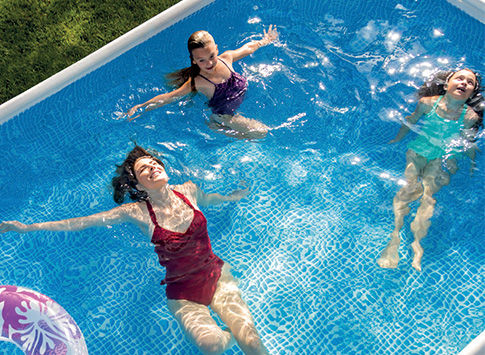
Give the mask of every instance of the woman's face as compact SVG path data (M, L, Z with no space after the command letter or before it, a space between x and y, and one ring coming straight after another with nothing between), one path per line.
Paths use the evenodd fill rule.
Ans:
M168 177L164 168L164 167L151 158L149 157L142 157L135 161L134 168L135 176L142 190L153 190L160 189L168 183Z
M446 90L449 95L456 99L461 100L468 100L474 92L476 85L476 77L474 73L468 70L464 69L454 73L448 81Z
M212 41L207 43L204 47L192 50L192 55L194 64L198 65L202 73L211 73L214 69L218 61L217 54L218 56L218 49L216 44Z

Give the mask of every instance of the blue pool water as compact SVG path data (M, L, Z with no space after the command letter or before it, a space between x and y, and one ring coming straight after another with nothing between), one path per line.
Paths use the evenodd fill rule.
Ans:
M397 270L381 270L375 262L393 227L392 200L403 178L405 143L387 145L399 128L399 119L414 109L414 91L434 69L470 66L484 73L483 48L485 33L483 25L443 1L295 1L218 1L175 25L0 126L0 147L3 153L0 175L0 219L33 222L85 215L115 207L109 185L115 166L133 146L132 140L162 153L174 185L190 179L207 191L229 192L247 183L252 194L241 202L204 209L215 253L231 263L264 342L272 354L456 354L485 328L483 244L485 155L477 156L477 169L472 176L465 160L449 185L437 194L437 207L428 236L422 241L425 252L421 274L411 268L411 261L409 217L402 232L401 261ZM26 286L46 294L62 305L78 321L91 354L195 354L167 309L164 289L158 284L164 275L150 242L134 226L120 225L105 229L97 228L74 233L39 232L25 235L9 234L0 237L0 272L2 283ZM185 41L194 30L205 29L212 33L221 51L234 48L259 35L271 23L280 30L280 41L235 64L235 69L249 78L249 91L240 111L275 128L267 138L258 142L237 141L210 130L205 123L210 113L201 97L162 107L131 123L117 119L121 111L167 90L162 79L166 73L188 64ZM236 346L228 354L241 354Z

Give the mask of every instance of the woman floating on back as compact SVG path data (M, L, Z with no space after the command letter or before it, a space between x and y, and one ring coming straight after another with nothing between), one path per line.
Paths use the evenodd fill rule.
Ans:
M0 233L12 232L23 233L43 230L56 231L77 231L92 227L107 226L123 223L136 224L153 243L161 265L166 268L166 276L162 283L166 285L167 305L188 338L204 354L221 354L237 342L244 354L268 354L255 327L253 318L230 271L230 266L213 253L207 227L207 221L197 205L205 206L227 202L237 202L249 193L248 189L234 191L226 196L216 193L207 194L190 181L180 185L168 185L169 180L163 162L137 145L118 168L112 183L114 190L114 201L121 205L113 209L86 216L56 221L26 224L15 221L7 221L0 223ZM209 305L227 327L223 329L216 323L209 311ZM135 202L122 204L127 194Z
M148 111L172 102L192 92L199 92L206 96L209 100L208 104L213 113L210 124L211 128L221 129L226 134L240 138L262 138L268 133L268 127L257 120L246 118L235 112L243 101L247 88L247 79L233 70L232 63L253 53L261 47L270 44L278 39L278 31L271 25L266 33L265 31L261 40L252 41L235 50L229 50L219 55L218 48L212 36L207 31L197 31L190 36L188 42L188 49L190 56L191 66L177 71L168 75L171 84L175 86L176 90L156 96L146 102L132 107L127 113L130 121L139 116L132 117L138 109L143 108Z
M403 124L397 135L390 143L399 142L421 118L422 122L419 136L408 144L408 150L406 154L406 167L405 171L406 185L399 190L393 201L393 207L395 218L395 228L391 234L389 242L378 260L378 264L384 268L396 268L399 260L398 248L400 243L399 232L403 225L404 217L410 212L409 203L421 198L415 217L411 225L411 230L414 236L414 241L411 245L414 253L412 265L416 270L421 271L421 260L424 252L419 242L427 235L436 202L433 195L450 182L450 175L457 171L456 157L465 154L472 159L472 168L476 149L473 139L483 117L483 98L480 93L481 88L479 75L468 69L463 69L455 72L439 73L429 82L423 85L418 92L419 101L414 113L406 118L408 124Z

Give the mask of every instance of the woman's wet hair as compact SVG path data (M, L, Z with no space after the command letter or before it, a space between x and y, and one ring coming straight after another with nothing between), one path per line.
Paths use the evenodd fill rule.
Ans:
M444 95L446 92L446 85L453 75L460 70L467 70L474 74L476 79L476 84L473 92L469 99L465 103L476 112L479 118L475 128L483 127L483 114L485 106L485 100L480 92L485 88L481 84L481 77L479 73L467 68L455 71L441 71L436 73L418 89L418 99L431 96Z
M140 158L145 157L149 157L165 168L162 161L141 147L136 145L128 154L125 160L121 165L117 165L116 176L112 178L113 198L116 203L120 204L124 202L125 196L128 193L132 201L142 201L147 200L148 194L144 191L139 190L136 186L138 183L134 169L135 162Z
M214 43L213 37L206 31L197 31L192 34L188 39L187 46L189 53L191 66L176 71L165 75L169 85L178 88L182 86L185 82L191 78L191 87L192 91L196 91L195 84L195 77L200 74L200 69L198 65L194 63L194 60L192 52L194 49L206 47L205 46L210 43Z

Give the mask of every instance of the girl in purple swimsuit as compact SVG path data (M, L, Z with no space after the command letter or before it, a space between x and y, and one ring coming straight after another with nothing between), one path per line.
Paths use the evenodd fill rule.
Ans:
M173 91L157 96L144 103L136 105L129 110L126 115L132 120L140 115L133 116L138 109L143 108L147 111L157 108L174 101L192 92L200 92L209 99L208 105L213 111L211 118L210 126L221 130L225 134L239 138L264 138L268 131L268 127L259 121L241 116L235 112L242 102L247 88L247 79L233 70L232 63L253 53L261 47L270 44L278 39L278 31L271 25L267 31L264 31L262 40L252 41L235 50L229 50L219 55L217 46L212 36L207 31L198 31L192 34L188 41L188 49L191 61L191 66L169 74L168 78L177 89Z
M245 354L268 354L255 327L252 316L230 271L230 266L213 253L207 230L207 221L198 206L218 204L228 201L238 201L248 194L248 189L237 190L228 195L223 195L216 193L206 194L190 181L180 185L169 185L164 163L137 145L128 155L123 164L118 167L117 174L112 181L115 202L121 205L113 209L88 216L49 222L34 223L29 225L14 221L7 221L0 223L0 233L11 232L23 233L41 230L58 231L77 231L96 226L108 226L121 223L132 223L138 226L154 245L161 265L166 268L166 277L162 282L166 287L167 303L169 309L177 320L189 339L203 354L221 354L232 346L236 341ZM209 306L217 313L222 321L228 326L222 330L210 314ZM127 193L134 202L122 204Z

